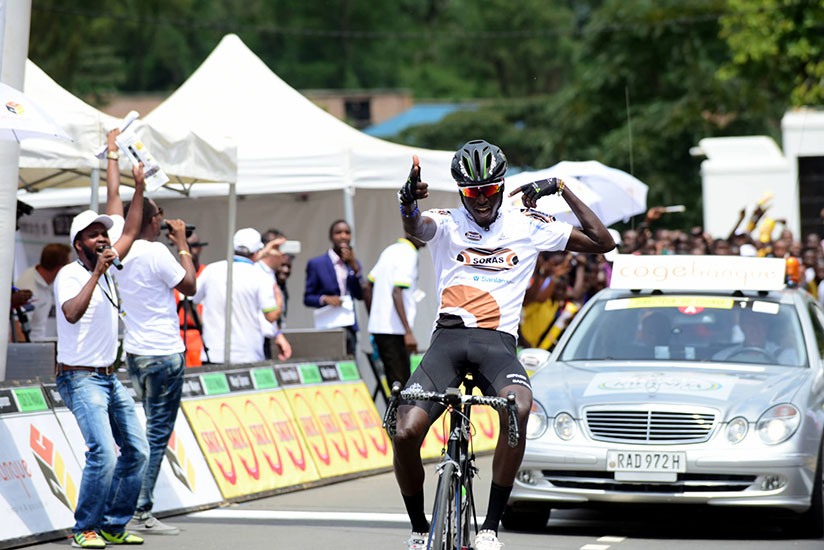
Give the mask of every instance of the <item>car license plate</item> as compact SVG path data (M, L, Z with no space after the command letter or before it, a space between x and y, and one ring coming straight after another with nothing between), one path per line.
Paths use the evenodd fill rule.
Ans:
M621 451L609 450L607 457L607 471L624 472L667 472L682 473L686 471L686 452L648 451Z

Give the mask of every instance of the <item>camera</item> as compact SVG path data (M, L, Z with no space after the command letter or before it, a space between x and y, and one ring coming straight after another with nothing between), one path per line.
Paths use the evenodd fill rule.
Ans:
M185 234L187 238L190 237L196 228L194 225L186 224L185 229ZM167 222L163 222L160 227L162 231L163 230L171 231L171 227Z

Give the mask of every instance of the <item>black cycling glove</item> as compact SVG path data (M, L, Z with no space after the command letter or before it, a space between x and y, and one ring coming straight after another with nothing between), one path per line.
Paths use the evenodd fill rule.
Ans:
M417 201L417 186L420 180L420 166L416 171L416 167L414 164L410 172L407 181L404 183L399 192L399 199L402 204L406 205L414 203Z
M538 198L557 193L559 189L563 189L563 182L558 178L549 178L532 182L521 187L523 195L532 201L537 201Z

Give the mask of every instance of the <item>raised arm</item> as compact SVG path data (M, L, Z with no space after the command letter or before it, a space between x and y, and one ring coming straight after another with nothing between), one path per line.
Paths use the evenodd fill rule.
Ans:
M576 252L603 253L610 251L615 247L614 241L606 228L598 217L558 178L543 179L523 185L511 192L510 197L518 193L523 193L522 202L527 208L535 208L540 197L558 193L567 203L573 213L581 223L582 229L573 228L565 250Z
M404 230L409 234L423 241L430 241L435 235L437 227L435 221L430 218L421 216L416 200L428 198L428 184L420 182L420 168L418 156L413 155L413 164L408 178L402 187L398 194Z
M116 128L108 132L107 137L107 145L108 149L107 160L107 193L106 214L113 215L123 216L124 210L122 202L119 195L120 179L118 160L119 156L116 138L120 131Z
M605 253L615 248L615 242L605 226L589 207L568 189L564 189L562 195L572 211L581 223L582 229L573 228L566 247L566 251L594 253Z
M135 191L132 200L132 204L136 207L130 208L125 222L123 232L120 238L113 246L120 258L125 258L132 244L139 234L141 228L143 212L142 204L145 181L142 162L132 169L135 182Z
M177 219L173 220L166 220L171 229L169 237L178 250L178 254L181 264L185 271L185 275L175 288L177 290L185 296L191 296L195 295L197 287L196 280L197 276L192 255L190 251L186 235L186 223L182 220Z

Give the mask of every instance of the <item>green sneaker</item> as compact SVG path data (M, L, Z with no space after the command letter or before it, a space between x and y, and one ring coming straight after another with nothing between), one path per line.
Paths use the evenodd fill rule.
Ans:
M125 531L118 534L109 533L101 529L100 534L107 543L114 544L139 545L144 543L144 539L138 536Z
M105 548L106 544L104 540L101 539L96 531L88 531L84 532L74 533L72 539L72 547L79 548Z

